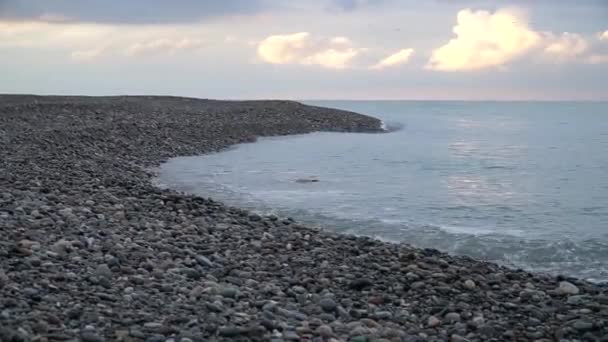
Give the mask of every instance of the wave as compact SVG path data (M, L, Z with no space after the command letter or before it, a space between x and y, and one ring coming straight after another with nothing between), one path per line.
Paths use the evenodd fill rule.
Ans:
M402 123L396 122L386 122L382 120L381 123L381 129L386 132L393 132L401 130L406 126Z

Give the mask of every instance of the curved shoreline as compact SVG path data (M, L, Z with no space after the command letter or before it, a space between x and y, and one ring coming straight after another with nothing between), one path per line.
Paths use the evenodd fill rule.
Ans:
M291 221L257 215L210 200L154 187L146 167L152 167L171 157L214 152L262 136L283 135L318 131L381 132L380 121L363 115L285 101L220 101L167 97L51 97L0 95L0 214L0 340L81 340L163 341L172 337L177 341L235 340L394 341L455 341L589 339L608 338L608 294L605 287L583 281L529 273L466 258L358 237L340 235L303 227Z

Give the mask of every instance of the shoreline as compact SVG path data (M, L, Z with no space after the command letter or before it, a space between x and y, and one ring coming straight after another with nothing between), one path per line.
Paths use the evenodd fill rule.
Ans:
M476 341L501 340L608 339L608 288L577 279L536 274L427 249L311 229L290 220L256 214L203 198L153 186L151 169L172 157L218 152L239 143L252 142L258 137L327 131L342 132L382 132L380 120L345 111L304 105L291 101L220 101L173 97L85 97L0 95L0 178L0 340L68 340L78 338L85 341L187 341L228 340L279 341L300 340L323 341Z

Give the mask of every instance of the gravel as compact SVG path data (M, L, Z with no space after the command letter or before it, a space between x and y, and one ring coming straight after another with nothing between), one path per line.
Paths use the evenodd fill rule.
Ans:
M468 258L451 256L432 249L418 249L405 244L389 244L365 237L342 235L305 227L290 219L256 215L206 198L155 187L151 182L152 169L170 157L217 152L237 143L256 141L255 137L304 133L315 131L380 132L379 120L344 111L307 106L291 101L230 102L171 97L49 97L0 95L0 323L0 341L450 341L608 341L608 287L571 278L534 274Z

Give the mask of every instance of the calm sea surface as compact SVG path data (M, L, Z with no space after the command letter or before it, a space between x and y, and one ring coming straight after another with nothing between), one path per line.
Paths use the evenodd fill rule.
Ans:
M224 201L232 205L288 216L335 231L358 234L466 255L531 270L576 276L596 281L608 281L608 103L476 102L390 102L326 101L312 104L351 110L381 118L390 128L399 129L385 134L314 133L306 135L265 139L212 155L172 159L161 167L158 181L167 186ZM295 182L303 178L316 178L318 183Z

